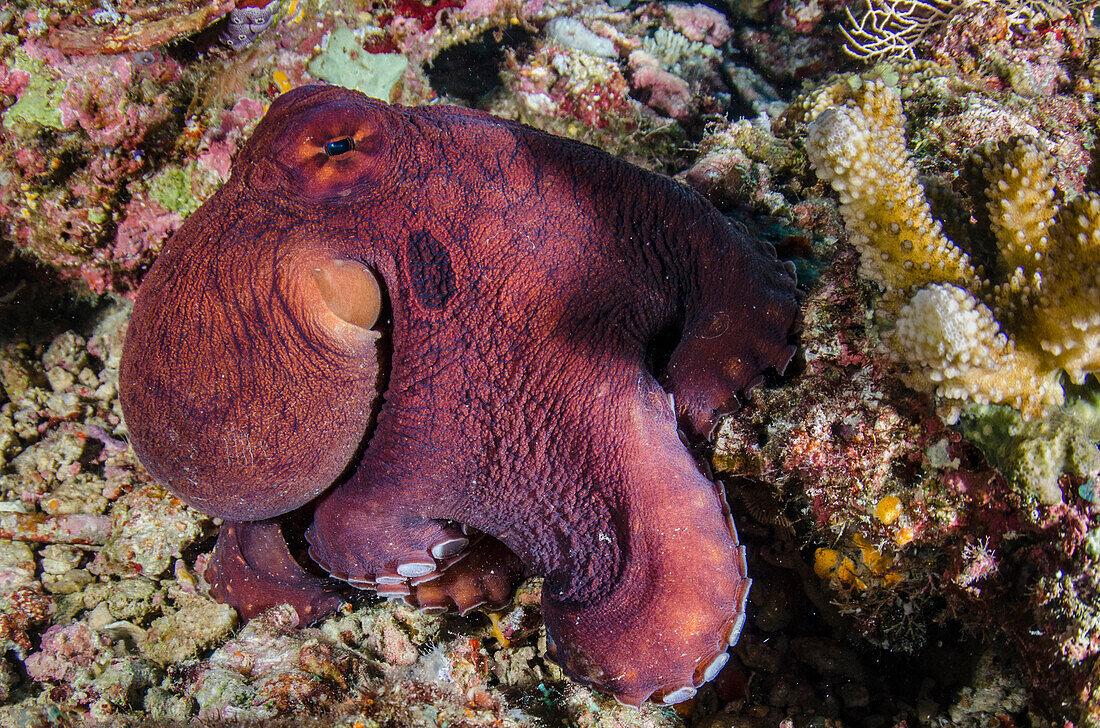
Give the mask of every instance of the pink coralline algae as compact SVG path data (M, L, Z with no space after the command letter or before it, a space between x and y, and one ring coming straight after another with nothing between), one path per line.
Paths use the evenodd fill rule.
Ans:
M0 64L0 94L6 95L14 97L19 97L25 90L29 84L31 79L30 73L25 70Z
M95 291L111 285L115 270L131 270L143 259L125 246L118 255L109 244L112 218L123 213L120 204L127 182L147 168L146 139L173 123L175 101L161 88L182 78L179 64L162 56L147 65L136 65L131 57L91 56L69 58L37 41L29 41L16 54L16 62L34 70L34 82L17 86L16 102L7 108L0 132L0 148L5 149L6 184L0 187L0 198L8 212L4 224L19 249L73 277L79 276Z
M207 131L197 150L196 163L216 174L220 181L228 179L232 156L244 138L246 131L262 117L265 111L265 106L257 100L249 98L241 98L221 114L219 122Z
M692 90L687 81L667 71L662 70L654 57L641 51L636 51L630 55L630 66L633 72L632 84L635 88L645 92L647 105L660 113L677 120L687 120L693 112L692 103L693 97Z
M702 42L715 46L721 45L731 38L732 31L724 14L704 4L687 5L678 3L671 3L666 6L666 11L678 30L691 41Z
M396 22L404 24L414 22L418 24L420 30L425 32L433 29L437 22L441 11L463 7L461 0L436 0L432 2L423 2L419 0L397 0L391 7L389 12L384 12L380 19L383 26Z
M120 88L134 83L134 64L129 58L121 56L100 56L88 58L71 65L69 71L78 74L81 78L70 80L58 108L62 128L69 130L79 128L87 134L92 144L103 149L116 148L126 150L135 149L149 128L166 120L170 101L164 93L151 98L148 106L142 107L131 104L126 96L120 93ZM67 63L52 50L44 50L40 57L51 69L64 68ZM169 62L170 73L174 74L180 72L173 62ZM40 54L28 52L32 59Z
M125 149L135 149L149 128L165 121L170 109L169 98L163 93L154 94L143 104L134 104L125 92L133 85L140 83L161 85L179 80L182 69L179 64L156 53L148 62L138 67L131 56L94 56L70 58L56 50L37 42L28 42L21 47L29 60L40 62L42 71L49 73L48 83L54 84L57 91L59 129L66 131L80 129L87 134L92 144L103 149L120 146Z
M151 240L166 240L183 223L183 218L179 213L166 209L157 200L150 199L134 198L124 207L125 219L118 225L114 250L116 260L123 269L132 269L142 262Z
M250 96L228 100L225 108L181 118L193 90L181 64L159 49L139 54L68 56L36 39L19 46L7 64L0 63L4 87L12 92L0 129L1 163L8 173L0 176L0 219L20 252L60 271L65 278L77 278L94 291L130 289L142 269L184 218L228 176L229 160L245 130L263 115L264 101ZM191 163L177 167L171 160L190 154Z
M1006 139L1010 137L1039 137L1055 161L1054 176L1060 188L1080 192L1091 188L1086 181L1092 158L1092 137L1088 131L1096 117L1096 108L1087 101L1091 86L1090 74L1076 71L1087 64L1089 56L1085 28L1070 15L1049 17L1035 7L1022 17L1013 17L1007 4L981 3L960 10L957 17L926 39L928 56L939 64L944 81L955 86L956 101L944 108L940 100L933 97L926 107L918 107L915 117L928 116L920 122L929 147L961 167L973 149L992 139Z
M110 644L107 638L94 632L85 623L75 623L68 626L55 625L46 630L42 638L41 649L27 657L24 663L31 678L42 682L65 683L73 683L87 675L87 671L96 662L102 659Z

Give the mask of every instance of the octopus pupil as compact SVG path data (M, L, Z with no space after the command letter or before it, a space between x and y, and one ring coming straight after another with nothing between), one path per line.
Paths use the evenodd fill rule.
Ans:
M354 142L352 138L348 137L337 138L326 143L324 148L325 152L329 157L333 157L341 155L354 150Z

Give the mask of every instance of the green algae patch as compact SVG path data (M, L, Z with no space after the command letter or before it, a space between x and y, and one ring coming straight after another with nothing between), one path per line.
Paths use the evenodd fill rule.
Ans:
M1100 392L1085 390L1078 396L1071 396L1066 404L1052 409L1045 417L1027 421L1015 410L1006 406L983 405L968 408L959 424L960 431L981 449L988 461L1025 493L1034 495L1044 504L1061 504L1063 497L1059 481L1064 473L1085 479L1092 484L1100 474L1100 452L1095 444L1100 438Z
M169 615L154 620L139 647L145 657L162 665L169 665L196 658L201 652L227 639L237 624L236 611L231 607L197 595L179 599L179 610Z
M169 211L177 213L185 218L189 216L198 209L203 201L196 198L192 191L193 185L192 181L199 172L196 164L192 163L182 167L165 167L148 180L147 184L149 195L157 202Z
M30 58L24 51L20 50L14 54L12 67L16 70L24 71L30 74L30 82L20 99L3 113L3 126L16 133L32 133L43 127L53 128L60 131L66 129L61 119L60 106L64 96L65 89L50 77L46 64L42 61Z
M342 26L332 32L325 50L309 63L308 70L314 76L325 81L357 90L371 97L385 101L392 101L400 80L408 66L408 60L400 54L376 53L367 52L351 30Z

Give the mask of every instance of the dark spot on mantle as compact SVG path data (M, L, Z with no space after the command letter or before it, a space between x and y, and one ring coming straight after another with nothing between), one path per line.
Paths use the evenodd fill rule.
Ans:
M406 249L406 262L411 288L416 299L427 310L441 310L455 293L454 273L449 250L428 231L422 230L410 233Z

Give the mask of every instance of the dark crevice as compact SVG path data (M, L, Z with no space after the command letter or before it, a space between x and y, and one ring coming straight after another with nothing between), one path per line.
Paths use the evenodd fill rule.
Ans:
M447 48L436 56L426 70L432 89L441 96L459 100L475 107L485 98L502 87L500 71L506 57L506 51L527 43L533 37L529 31L518 28L511 28L501 31L497 30L487 31L474 40Z
M657 381L662 381L667 369L672 355L682 339L683 331L683 321L678 321L669 325L655 335L648 344L645 355L645 366Z

